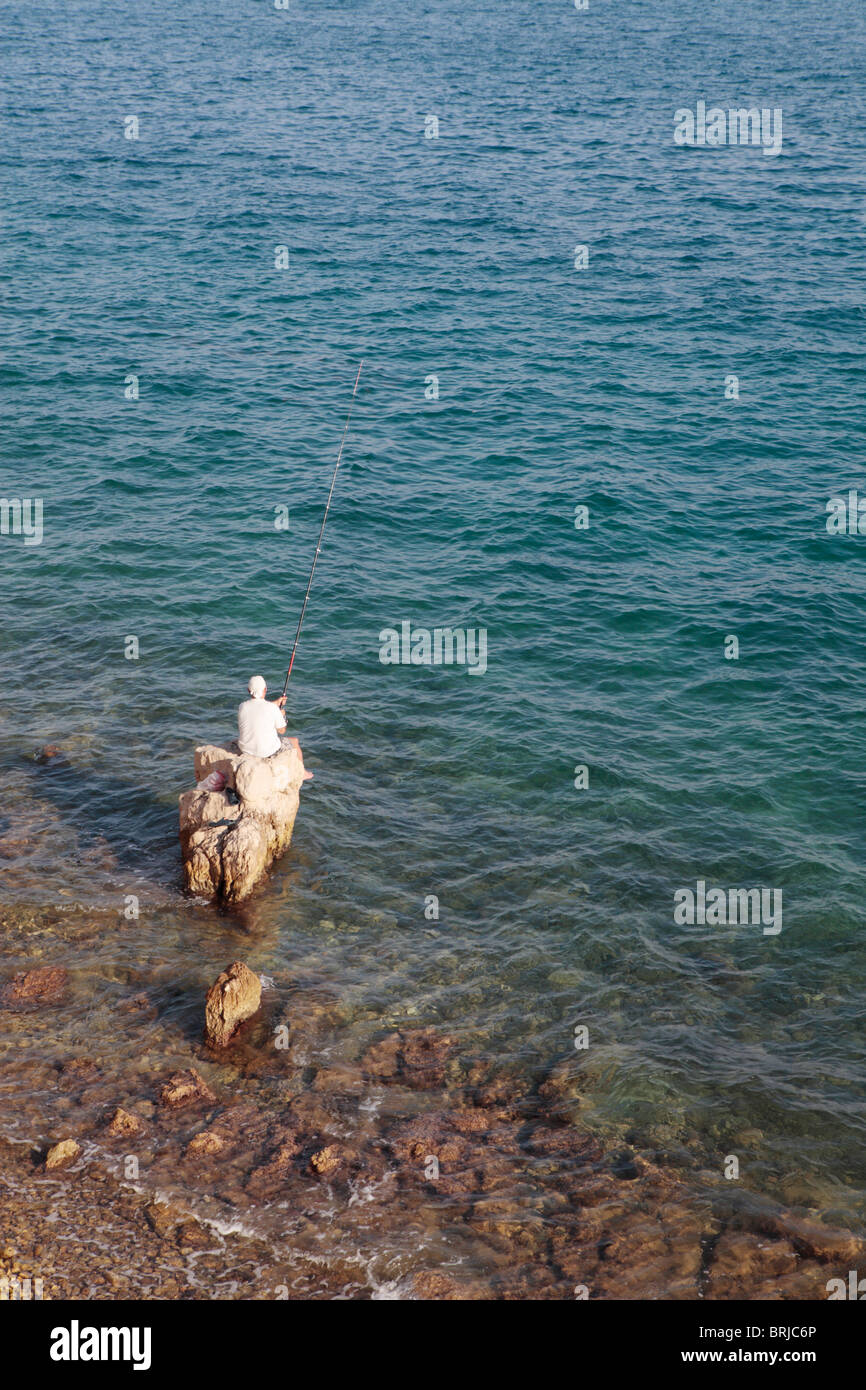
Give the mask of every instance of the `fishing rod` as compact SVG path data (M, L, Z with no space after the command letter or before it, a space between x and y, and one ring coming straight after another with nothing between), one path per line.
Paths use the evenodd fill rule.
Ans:
M363 358L358 370L341 441L336 465L332 479L313 561L300 615L282 695L285 698L298 644L318 558L336 480L348 431L354 401L363 365Z

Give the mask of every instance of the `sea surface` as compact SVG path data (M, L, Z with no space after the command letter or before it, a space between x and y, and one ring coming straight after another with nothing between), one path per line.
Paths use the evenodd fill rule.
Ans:
M694 1153L696 1174L739 1154L744 1188L859 1230L866 1226L866 925L864 536L827 533L827 501L866 488L866 85L866 14L859 0L610 3L353 0L139 0L133 8L89 0L52 5L0 3L3 322L0 494L43 501L42 543L0 535L0 898L4 973L54 963L70 970L72 1003L29 1031L5 1032L0 1129L29 1142L61 1132L47 1065L95 1055L107 1073L196 1065L203 992L230 960L245 959L286 1002L310 992L334 1005L336 1022L306 1061L348 1064L390 1029L433 1027L534 1086L588 1028L586 1121L615 1144L634 1134ZM227 912L183 895L176 799L193 781L193 746L229 737L251 673L281 688L356 373L364 367L289 693L289 721L311 768L290 850L247 905ZM697 104L783 108L783 149L675 145L674 112ZM487 629L487 670L381 663L379 632L401 625ZM675 923L674 894L697 884L780 891L783 925ZM357 1253L360 1288L384 1267L397 1285L412 1252L372 1226ZM435 1257L472 1263L477 1251L456 1218ZM143 1034L117 1006L143 989L155 1008Z

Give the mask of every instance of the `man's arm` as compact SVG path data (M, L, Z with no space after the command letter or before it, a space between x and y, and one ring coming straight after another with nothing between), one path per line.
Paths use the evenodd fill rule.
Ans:
M281 722L277 721L275 727L279 730L283 730L287 727L284 712L284 707L286 700L286 696L281 696L278 700L271 702L279 712Z

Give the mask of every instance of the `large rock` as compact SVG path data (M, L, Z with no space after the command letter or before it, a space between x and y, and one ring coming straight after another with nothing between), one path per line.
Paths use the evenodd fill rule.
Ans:
M243 963L238 961L229 966L218 978L208 992L205 1007L205 1024L207 1040L211 1046L219 1048L227 1046L242 1023L258 1011L261 1001L261 983L258 976Z
M297 751L290 745L268 759L239 754L236 743L225 746L203 745L195 750L196 787L180 796L180 836L187 888L200 896L238 902L247 897L275 859L290 844L303 778L303 762ZM224 787L213 791L210 784L224 779Z

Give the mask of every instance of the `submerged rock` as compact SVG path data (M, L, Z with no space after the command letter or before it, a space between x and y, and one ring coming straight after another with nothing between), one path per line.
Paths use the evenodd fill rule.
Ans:
M159 1010L146 992L142 991L132 996L128 996L120 1001L116 1007L125 1014L130 1014L142 1021L152 1021L158 1018Z
M799 1255L813 1258L820 1261L839 1261L850 1266L862 1260L866 1251L863 1239L850 1231L833 1229L798 1218L792 1213L783 1209L775 1213L764 1214L754 1219L755 1227L762 1233L778 1239L791 1241Z
M205 1028L207 1040L212 1047L219 1048L228 1046L241 1024L257 1012L261 1002L261 981L243 962L236 961L221 974L207 993L205 1012Z
M774 1279L796 1272L798 1261L796 1251L789 1241L770 1241L752 1232L740 1231L726 1232L720 1237L713 1250L712 1263L708 1273L708 1293L714 1297L738 1298L741 1292L757 1279Z
M164 1238L174 1235L187 1215L179 1205L157 1201L153 1201L143 1208L143 1213L148 1225L157 1236Z
M453 1277L435 1270L426 1270L415 1273L412 1280L412 1297L417 1300L430 1301L455 1301L473 1298L473 1293L468 1290L468 1286L462 1285ZM483 1299L486 1295L486 1289L482 1289L475 1297Z
M460 1278L437 1270L430 1269L417 1272L412 1277L411 1297L416 1300L431 1301L486 1301L490 1299L491 1292L487 1282L483 1277L464 1276Z
M580 1062L570 1054L554 1065L538 1090L538 1096L545 1113L556 1123L579 1123L579 1113L585 1101L586 1082Z
M263 1162L257 1164L247 1178L246 1191L254 1201L272 1200L284 1187L304 1147L304 1137L291 1125L278 1127L271 1137L271 1147Z
M61 1002L65 994L68 980L68 973L64 968L47 966L19 973L0 990L0 1006L20 1012L28 1011Z
M187 889L201 896L239 903L251 893L274 859L289 847L299 803L299 791L304 775L302 758L290 745L269 759L240 754L235 743L226 746L204 745L195 749L196 788L181 794L179 807L180 837ZM221 790L209 789L222 782Z
M58 1084L64 1089L74 1090L78 1087L82 1090L98 1084L102 1076L101 1069L95 1061L88 1057L75 1057L54 1065L59 1073Z
M364 1066L367 1073L382 1081L398 1083L415 1090L427 1090L442 1089L446 1082L446 1066L456 1050L456 1042L452 1037L440 1034L432 1027L401 1031L392 1033L370 1047L364 1057Z
M514 1180L517 1126L491 1124L490 1113L474 1111L427 1112L397 1125L390 1135L389 1148L398 1165L398 1180L403 1186L414 1187L422 1181L431 1185L431 1189L449 1198L480 1196ZM484 1116L484 1124L479 1126L478 1115Z

